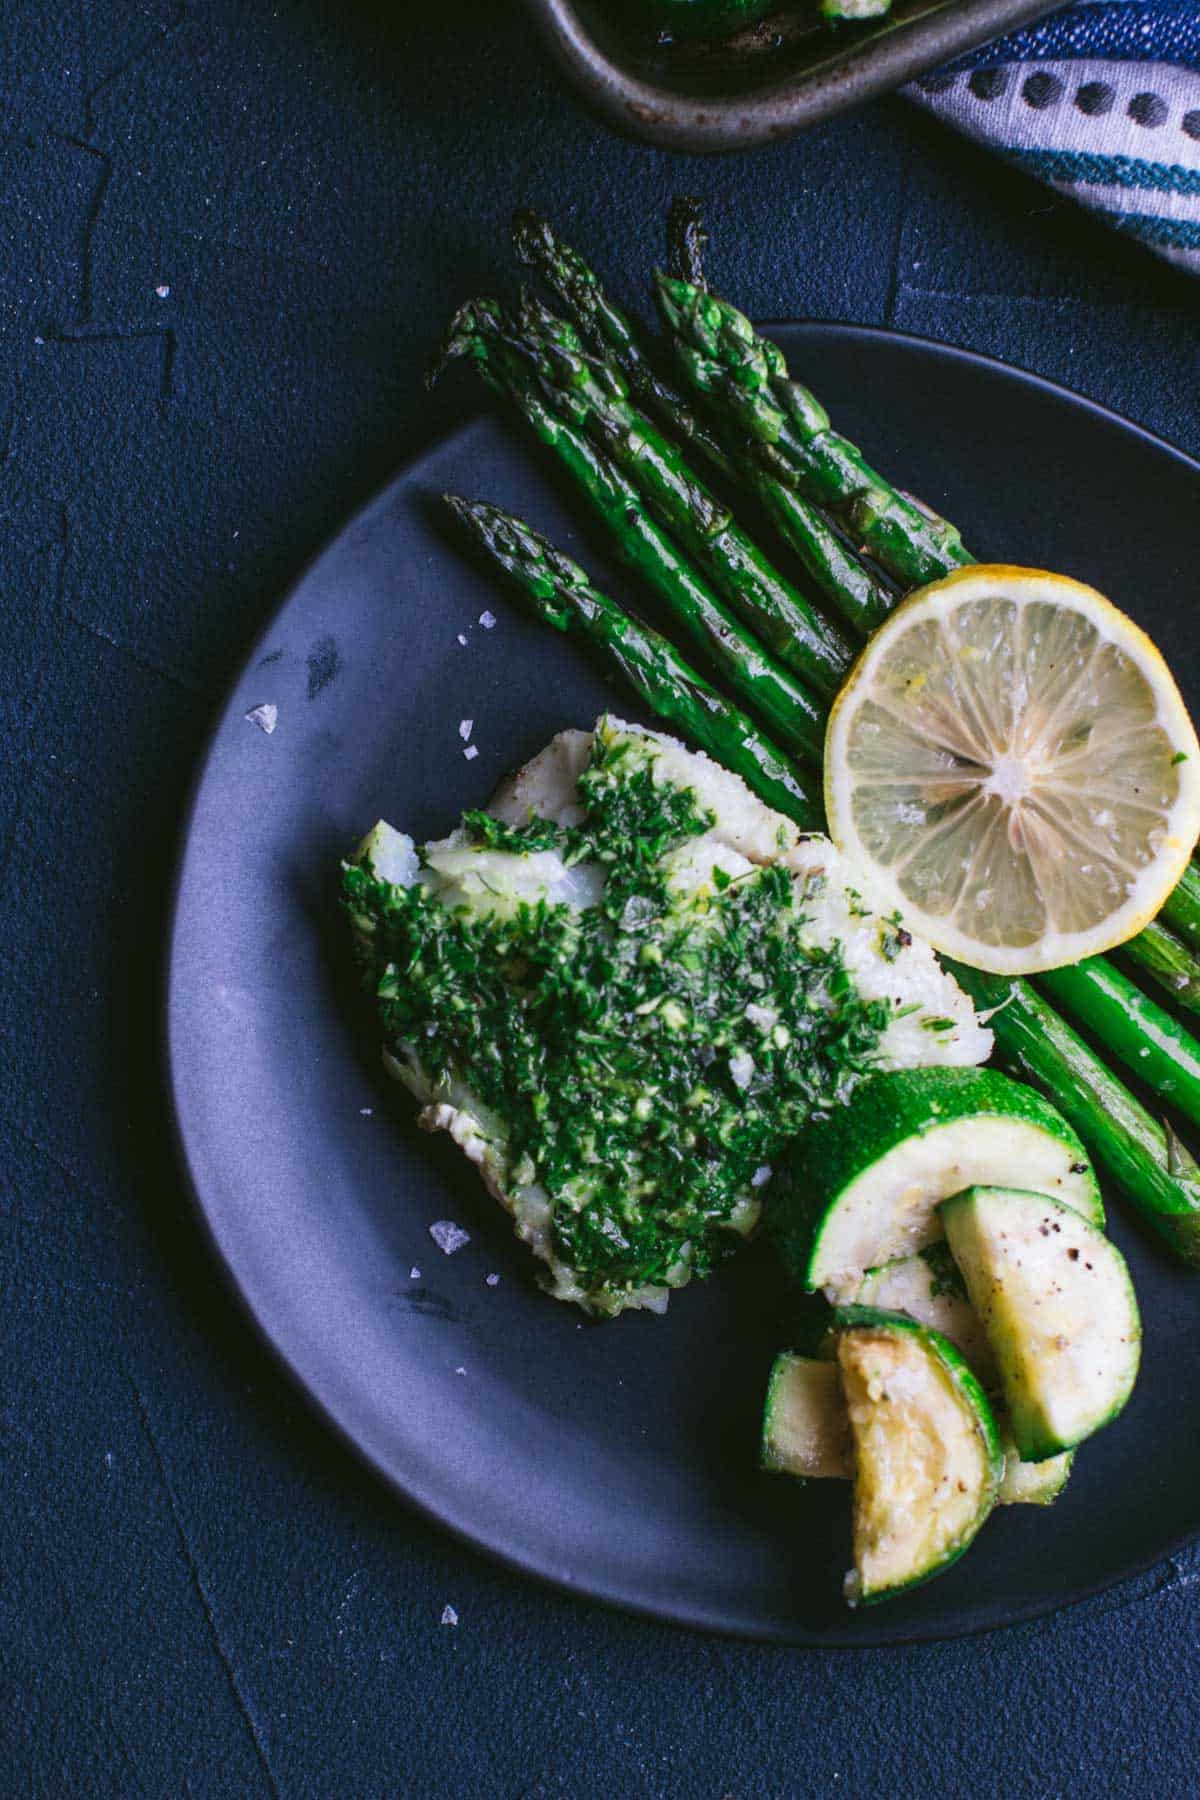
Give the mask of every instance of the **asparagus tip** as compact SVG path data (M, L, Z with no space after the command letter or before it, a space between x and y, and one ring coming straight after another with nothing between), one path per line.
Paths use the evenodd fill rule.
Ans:
M554 245L554 237L548 222L529 207L520 207L514 211L511 223L512 242L518 258L525 264L534 264L537 249L551 250Z
M450 363L461 357L480 353L483 348L486 330L498 330L503 316L499 303L487 297L471 299L461 304L452 317L443 336L429 359L424 380L427 389L432 389Z
M432 390L450 362L468 353L472 347L477 333L477 319L473 301L463 302L455 312L430 358L425 371L424 384L427 390Z
M490 515L496 510L481 502L468 500L462 495L446 492L440 496L462 533L478 544L493 548Z
M668 257L672 274L688 281L701 290L705 290L707 286L703 265L703 256L708 243L708 235L703 226L701 203L695 195L680 195L671 202L668 218Z
M520 293L518 314L522 322L544 332L551 331L557 339L574 337L573 330L553 312L533 289L523 284Z
M694 291L681 279L662 269L657 268L651 273L657 307L669 330L676 331L682 326L686 308Z

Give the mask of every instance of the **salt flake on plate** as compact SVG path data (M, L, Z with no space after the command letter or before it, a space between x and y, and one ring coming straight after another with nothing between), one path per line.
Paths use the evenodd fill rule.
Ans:
M465 742L470 738L473 728L474 720L465 718L459 721L458 731L460 738Z
M475 759L479 755L478 747L474 745L467 745L464 749L463 753L466 760L470 761Z
M252 708L245 713L244 717L246 721L256 725L267 735L272 734L276 727L278 716L278 707L272 703L262 703Z
M439 1220L430 1225L429 1234L440 1249L447 1255L452 1255L470 1241L470 1234L451 1220Z
M440 1625L445 1626L456 1627L459 1622L458 1614L453 1607L448 1604L445 1605L440 1618Z
M496 617L490 610L486 610L480 615L478 623L486 630L491 630L497 623Z

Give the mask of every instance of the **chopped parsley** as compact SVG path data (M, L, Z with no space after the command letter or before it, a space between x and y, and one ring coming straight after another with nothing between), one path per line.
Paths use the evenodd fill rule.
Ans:
M358 864L344 869L344 902L359 924L360 956L376 993L387 1047L400 1059L416 1060L435 1091L463 1085L503 1124L507 1187L538 1182L551 1198L554 1253L574 1269L595 1310L614 1310L632 1287L706 1274L757 1214L752 1178L807 1118L842 1101L872 1064L891 1015L890 1003L860 998L838 952L807 943L794 877L775 864L732 878L721 871L692 894L672 890L662 858L705 832L711 822L689 788L653 780L653 766L630 740L597 738L592 763L579 780L584 822L566 829L537 818L513 828L477 812L464 818L468 841L492 853L556 850L564 863L598 862L608 871L600 903L579 911L541 899L487 907L447 906L428 885L393 886Z
M903 925L901 914L897 910L880 922L880 951L886 961L894 962L902 949L912 944L912 935Z

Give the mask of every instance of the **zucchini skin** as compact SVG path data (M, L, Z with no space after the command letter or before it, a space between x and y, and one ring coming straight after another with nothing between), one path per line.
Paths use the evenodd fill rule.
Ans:
M874 1605L922 1585L943 1573L967 1551L997 1502L1005 1466L1005 1450L993 1412L983 1388L955 1346L940 1334L905 1315L865 1306L849 1305L834 1309L833 1329L836 1334L861 1329L902 1332L915 1337L938 1361L974 1417L983 1443L988 1467L988 1478L973 1528L948 1549L936 1564L907 1580L859 1597L858 1605Z
M894 1144L909 1135L922 1135L951 1121L930 1114L930 1092L935 1085L959 1102L955 1116L966 1116L971 1109L1024 1119L1049 1131L1069 1147L1090 1172L1088 1153L1074 1129L1041 1094L994 1070L973 1068L904 1071L871 1076L857 1087L851 1106L799 1135L777 1169L767 1208L767 1232L788 1272L805 1287L811 1286L811 1273L832 1201L879 1158L878 1147L862 1141L863 1109L878 1113ZM1098 1184L1091 1175L1096 1224L1103 1224L1104 1212Z

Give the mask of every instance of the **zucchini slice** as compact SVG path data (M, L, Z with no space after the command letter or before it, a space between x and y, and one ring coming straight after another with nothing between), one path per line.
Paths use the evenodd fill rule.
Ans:
M1055 1195L1100 1226L1104 1218L1098 1185L1082 1142L1058 1112L1035 1091L991 1070L933 1068L877 1075L859 1085L848 1104L802 1132L776 1174L767 1214L772 1235L788 1270L808 1288L828 1287L841 1300L869 1269L922 1248L942 1236L937 1204L972 1183L1025 1187Z
M934 1244L913 1256L897 1259L865 1274L852 1297L853 1302L904 1313L946 1337L958 1349L990 1397L997 1394L1000 1384L998 1367L981 1320L968 1298L966 1285L945 1241ZM1050 1504L1066 1484L1074 1452L1040 1463L1023 1463L1006 1432L998 1407L993 1403L1005 1450L1005 1469L997 1504Z
M1066 1485L1074 1458L1074 1451L1067 1451L1058 1456L1037 1462L1022 1461L1010 1439L1004 1442L1005 1466L997 1498L998 1505L1025 1504L1044 1506L1052 1504Z
M968 1300L965 1284L944 1242L939 1242L914 1255L898 1258L867 1271L846 1299L852 1303L903 1313L940 1333L956 1346L987 1391L998 1388L998 1373L982 1322Z
M798 1479L852 1479L854 1471L850 1426L838 1363L785 1352L776 1357L769 1379L762 1424L761 1467L765 1472L785 1474ZM1074 1451L1040 1463L1023 1463L1001 1429L1005 1462L996 1504L1050 1505L1067 1483Z
M967 1549L996 1502L1005 1461L996 1425L983 1390L950 1341L904 1315L857 1306L838 1309L835 1319L838 1358L854 1444L854 1568L845 1582L850 1604L876 1602L938 1575Z
M1121 1411L1134 1385L1140 1357L1141 1322L1128 1269L1119 1251L1094 1225L1064 1204L1043 1194L976 1185L946 1201L940 1210L950 1247L996 1358L1014 1444L1024 1462L1051 1459L1093 1434Z
M763 1418L761 1464L764 1470L805 1478L851 1478L853 1466L849 1421L842 1392L840 1371L836 1362L783 1353L776 1358L769 1379Z

